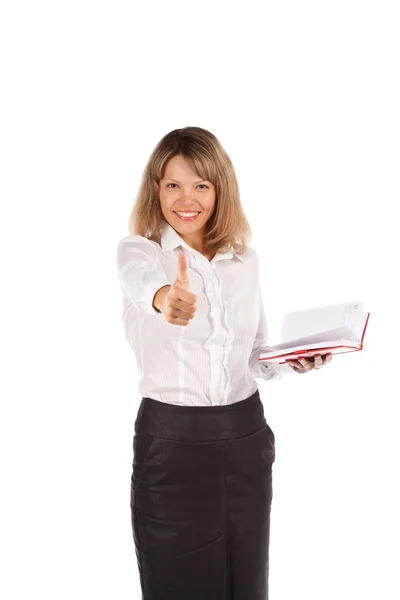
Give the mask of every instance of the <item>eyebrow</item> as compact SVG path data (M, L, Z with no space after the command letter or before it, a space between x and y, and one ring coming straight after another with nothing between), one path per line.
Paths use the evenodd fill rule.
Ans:
M165 180L167 179L175 182L176 183L182 183L171 178L164 178ZM196 183L200 183L205 181L209 181L204 179L199 181L193 182Z

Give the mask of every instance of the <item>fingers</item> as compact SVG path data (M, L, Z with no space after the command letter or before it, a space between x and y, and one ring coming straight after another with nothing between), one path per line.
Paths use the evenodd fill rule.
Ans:
M285 363L290 365L295 371L300 373L304 373L313 369L313 368L318 369L322 366L329 363L332 359L332 353L328 353L323 357L320 355L315 355L313 359L308 359L305 357L301 357L297 360L286 360Z
M305 369L310 370L313 368L318 369L322 367L325 364L330 362L332 358L332 354L328 353L324 358L320 354L315 355L313 359L308 359L304 357L299 358L299 362Z
M314 365L316 369L330 362L332 358L332 354L330 353L329 353L324 356L319 355L315 355L314 358Z
M319 369L322 365L322 359L321 355L315 355L314 358L314 367L315 369Z
M197 296L193 293L183 288L179 285L174 285L170 291L170 298L174 308L181 310L187 310L190 312L192 311L192 307L196 305Z
M315 363L311 360L304 357L302 357L298 359L299 362L301 367L306 370L310 370L313 368L314 364Z
M174 324L181 325L189 325L190 320L194 318L196 311L196 296L194 302L190 297L188 300L182 299L183 295L186 299L186 294L192 295L191 293L180 288L176 288L171 291L170 296L165 309L165 315L168 321Z
M173 305L175 316L178 316L184 319L189 319L193 318L196 312L196 301L193 302L188 300L176 300Z

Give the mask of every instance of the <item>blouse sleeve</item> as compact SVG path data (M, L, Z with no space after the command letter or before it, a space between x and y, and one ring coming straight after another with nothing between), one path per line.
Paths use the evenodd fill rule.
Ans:
M153 299L156 292L162 287L166 285L172 285L158 261L155 249L149 241L139 236L132 236L131 240L120 242L118 247L116 260L119 280L122 288L129 299L136 308L148 314L158 315L163 317L162 313L157 311L153 306Z
M288 375L295 374L295 372L289 364L268 363L259 361L260 354L270 350L270 346L268 346L268 328L265 316L260 280L258 283L259 295L259 303L260 309L258 330L253 345L249 361L250 370L254 378L258 378L266 380L273 379L281 379L283 375Z

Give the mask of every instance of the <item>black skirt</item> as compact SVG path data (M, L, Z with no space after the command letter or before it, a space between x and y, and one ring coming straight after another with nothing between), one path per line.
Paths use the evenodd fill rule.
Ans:
M193 407L168 404L149 398L142 398L135 423L130 502L133 534L143 600L268 600L270 515L272 496L272 469L275 458L274 434L265 419L258 389L251 397L231 405Z

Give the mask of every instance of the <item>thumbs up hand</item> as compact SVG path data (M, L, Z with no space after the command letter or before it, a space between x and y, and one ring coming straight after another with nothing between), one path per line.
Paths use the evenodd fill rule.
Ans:
M184 290L188 290L189 281L188 276L187 260L185 255L182 251L178 255L178 276L174 284L176 284L183 288ZM194 297L193 301L196 299Z
M167 290L163 298L161 305L161 311L169 323L176 325L182 325L187 326L190 319L194 318L196 310L196 302L197 296L188 290L189 284L187 261L185 254L181 251L178 255L178 275L174 283Z

